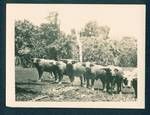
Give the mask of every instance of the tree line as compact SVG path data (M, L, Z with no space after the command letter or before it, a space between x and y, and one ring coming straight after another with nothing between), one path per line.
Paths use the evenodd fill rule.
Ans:
M19 20L15 21L15 64L17 65L21 65L24 67L29 67L32 65L31 62L31 58L34 57L49 59L56 59L54 60L73 58L71 59L79 60L79 47L77 43L77 34L79 35L81 43L82 43L83 55L83 61L92 61L102 65L109 65L111 64L123 67L136 67L137 65L137 41L135 38L128 36L124 36L122 39L118 40L111 39L109 36L110 28L109 26L101 26L95 21L90 21L84 25L79 32L76 32L75 29L71 29L69 34L67 34L60 29L60 25L58 22L58 16L59 16L57 12L54 13L47 18L48 22L47 23L43 23L39 26L35 25L29 21L27 20Z

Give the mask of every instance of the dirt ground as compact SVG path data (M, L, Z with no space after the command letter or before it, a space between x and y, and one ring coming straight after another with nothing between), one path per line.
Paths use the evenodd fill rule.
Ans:
M94 102L109 101L136 101L136 99L134 97L134 93L133 89L122 89L122 94L109 94L106 92L104 92L100 89L102 89L102 85L100 80L96 81L94 86L95 88L95 90L94 91L90 89L84 87L80 87L80 82L79 78L76 78L75 81L74 86L71 86L69 82L68 76L64 76L64 78L62 82L62 84L57 84L54 82L54 78L49 78L50 74L45 72L43 75L43 79L42 82L37 82L38 76L37 70L34 68L28 68L16 67L15 72L15 77L16 97L16 101L40 101L59 102L85 102L90 101ZM132 68L126 68L125 71L132 71Z

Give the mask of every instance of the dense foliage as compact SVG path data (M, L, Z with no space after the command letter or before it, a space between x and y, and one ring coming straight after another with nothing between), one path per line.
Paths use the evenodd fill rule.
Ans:
M83 52L83 61L93 61L103 65L107 65L111 64L121 66L127 66L125 67L133 66L133 67L137 66L137 41L135 38L127 36L122 38L121 40L116 40L109 38L109 34L110 28L107 26L99 26L97 22L95 21L90 21L83 27L79 33L78 33L73 29L72 29L70 34L67 34L60 30L60 26L57 21L58 15L57 13L52 13L56 15L50 15L52 16L48 18L49 23L44 23L39 26L34 25L30 22L27 20L17 20L15 23L15 47L16 65L21 65L25 67L30 67L31 65L31 59L32 57L36 57L50 59L55 59L55 60L67 58L79 59L79 48L77 42L77 34L79 34L80 40L82 44Z

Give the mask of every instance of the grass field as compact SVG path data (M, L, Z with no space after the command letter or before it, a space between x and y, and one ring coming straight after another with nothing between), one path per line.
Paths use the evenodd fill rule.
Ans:
M80 87L80 82L79 78L76 78L75 81L74 86L72 86L69 84L69 80L67 76L64 76L64 78L62 82L62 84L57 84L54 82L54 78L49 78L50 74L45 72L43 75L43 79L42 82L37 82L38 76L37 70L34 68L28 68L16 67L15 70L15 77L16 97L16 101L48 101L52 102L55 101L64 102L68 101L75 102L94 101L92 102L101 101L135 101L133 89L124 89L122 90L122 94L115 94L111 95L107 93L102 91L102 85L100 80L96 81L94 86L95 88L95 90L94 91L90 89L84 87ZM126 68L125 71L132 71L133 68Z

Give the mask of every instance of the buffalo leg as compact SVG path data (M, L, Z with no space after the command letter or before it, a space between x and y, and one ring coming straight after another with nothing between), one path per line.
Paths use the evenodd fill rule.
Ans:
M111 82L108 82L106 86L107 93L108 91L111 95L112 93L112 86Z
M89 78L87 78L87 87L88 89L90 84L89 83Z
M104 81L103 83L103 91L106 92L107 90L107 85Z
M59 84L61 84L63 77L63 73L59 73Z
M119 83L118 86L118 95L121 91L121 83Z
M115 91L115 86L116 84L114 79L112 79L112 81L111 85L112 91Z
M102 90L105 91L106 91L106 82L105 84L104 80L101 79L102 85Z
M134 88L135 92L135 98L137 98L137 88L138 87Z
M118 81L117 84L117 93L118 95L121 91L121 87L122 85L121 81Z
M134 82L132 83L135 94L135 98L137 98L137 79L135 79L131 82Z
M49 78L52 79L54 77L54 73L52 72L50 72L50 74Z
M74 78L74 76L69 76L70 81L72 86L73 86Z
M84 82L86 82L86 78L84 74Z
M119 94L119 83L117 83L117 94Z
M81 84L80 82L81 87L83 87L83 78L84 77L80 76L80 80Z
M41 81L42 76L43 72L41 69L38 69L39 78L38 81Z
M58 76L56 71L52 72L54 73L55 81L56 82L57 82Z
M91 87L93 91L94 89L94 85L95 79L91 79Z
M106 86L106 91L109 92L109 83L107 83Z

